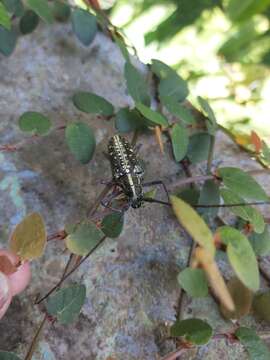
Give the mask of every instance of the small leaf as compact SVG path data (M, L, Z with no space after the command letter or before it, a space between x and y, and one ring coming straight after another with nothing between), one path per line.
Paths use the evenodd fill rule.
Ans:
M8 30L1 26L0 27L0 53L1 53L5 56L10 56L15 48L16 44L17 37L15 31L11 29L12 30Z
M237 337L248 352L250 357L250 360L269 360L270 358L270 352L268 348L265 344L258 336L254 330L246 327L239 327L236 331L235 333L236 337Z
M169 196L172 204L173 210L179 222L190 235L193 239L195 241L204 248L208 250L213 257L215 253L215 248L213 238L211 231L208 227L204 221L194 209L189 205L179 198L175 196Z
M50 8L47 0L27 0L27 3L30 9L32 9L36 14L40 16L40 17L44 22L49 24L53 23L53 16L51 8Z
M64 324L68 324L73 322L78 316L85 301L86 295L86 289L84 285L75 284L59 290L54 295L50 296L46 304L46 308L49 314L53 316L56 316L59 323Z
M218 168L218 173L222 178L223 183L232 191L236 193L245 199L260 200L264 201L269 199L263 188L248 174L239 168L231 167Z
M171 99L175 101L183 102L188 95L189 91L188 90L187 83L176 73L174 74L169 76L163 79L161 79L159 86L159 94L161 102L165 105L166 105L167 100Z
M26 112L20 116L19 121L18 120L20 130L26 132L30 132L31 134L44 135L48 133L51 126L51 124L50 119L43 115L43 114L36 112Z
M180 121L188 125L191 125L196 124L196 120L189 109L184 106L177 101L173 100L175 99L167 98L165 103L163 103L169 112L173 115L174 115L181 120Z
M2 2L6 8L8 12L12 14L17 17L23 16L22 15L24 11L24 8L22 3L21 0L2 0Z
M144 198L148 198L149 200L149 198L154 199L156 195L157 190L155 189L153 189L149 191L144 193Z
M141 103L145 105L150 105L150 98L148 90L146 85L146 81L138 70L128 61L127 61L125 65L125 67L124 72L127 85L128 92L135 102Z
M0 272L4 273L5 275L9 275L15 273L17 270L16 266L14 265L13 264L10 260L6 255L0 255Z
M82 9L78 9L73 10L71 14L71 18L73 30L75 34L82 44L86 46L90 45L94 39L95 36L97 32L97 24L96 17L87 11Z
M257 260L252 248L247 238L239 231L229 226L224 226L218 229L218 233L220 236L223 243L227 245L227 254L229 261L237 276L242 282L245 286L254 291L257 291L259 288L260 282L258 266Z
M95 94L88 92L77 92L73 97L73 102L76 107L80 110L86 113L98 114L101 115L106 116L110 116L114 114L114 109L112 104L104 98Z
M253 295L251 291L246 287L245 287L239 279L235 277L232 277L227 284L227 286L234 302L235 306L235 310L231 312L222 305L221 306L220 308L221 312L226 319L239 319L244 316L248 314L249 314L251 308Z
M171 327L171 336L176 337L181 336L185 336L185 339L190 342L197 345L203 345L207 343L210 339L213 333L213 331L210 325L209 325L204 321L199 319L193 318L192 318L184 320L174 322L176 323Z
M75 158L83 164L87 164L92 158L95 150L96 144L95 137L93 132L91 128L86 124L79 122L75 122L77 123L72 123L67 126L65 131L65 135L68 146Z
M82 256L87 255L87 253L97 245L104 236L103 232L92 222L90 221L83 223L79 224L75 227L73 232L68 235L66 239L66 245L69 250L74 254Z
M46 233L45 225L43 219L39 213L34 212L30 214L21 221L15 228L11 236L10 243L10 250L24 260L29 260L34 259L39 257L43 254L47 240Z
M8 30L10 30L11 26L11 23L9 15L4 5L0 1L0 25L1 25Z
M194 134L194 135L190 137L188 151L187 155L193 165L203 161L207 160L210 148L211 138L211 136L207 133L200 133L198 134Z
M160 113L156 111L155 111L141 103L136 103L136 107L143 116L148 120L147 122L149 126L158 126L156 125L167 127L168 125L168 121L166 117Z
M259 154L262 149L262 141L258 135L253 129L251 132L251 143L254 145L256 153Z
M199 96L198 99L200 105L203 110L207 116L209 120L207 123L207 127L209 134L214 135L215 135L216 132L218 127L217 125L217 121L214 113L208 102L204 99Z
M179 197L184 201L190 205L192 206L196 206L198 203L200 195L200 191L196 188L187 188L182 190L176 195Z
M252 233L249 239L253 248L254 251L257 256L265 256L270 255L270 236L269 231L267 226L265 226L264 232L260 234Z
M187 152L189 139L188 136L186 129L179 124L174 124L172 130L171 134L171 138L175 160L178 162L182 160L185 156Z
M180 285L187 293L189 295L192 297L204 297L208 295L208 288L207 279L205 275L203 270L201 269L185 268L187 269L182 270L178 276L178 281Z
M119 48L123 56L126 61L130 61L129 53L126 45L124 40L121 35L118 34L120 33L113 33L112 35L115 42Z
M25 35L33 32L37 27L39 23L39 18L34 11L30 10L27 10L24 14L20 20L20 21L19 25L21 33Z
M124 220L124 216L122 213L118 212L113 212L113 213L106 215L103 219L101 225L101 229L105 235L109 237L110 238L118 238L121 233L123 228Z
M70 7L66 4L61 2L61 1L55 0L53 6L53 15L55 19L61 22L64 22L68 20L70 16L71 12Z
M164 79L172 75L177 75L176 71L166 64L159 60L154 59L150 60L152 61L151 69L160 79Z
M16 354L12 352L0 351L0 359L3 360L21 360L21 358L19 358Z
M219 186L215 181L211 180L206 180L208 181L205 181L200 193L200 196L198 204L201 205L219 205L220 203L220 193ZM215 217L218 213L218 207L210 207L208 208L203 208L199 209L202 214L204 218L211 217Z
M270 323L270 292L268 289L267 291L261 292L256 294L254 298L252 306L253 306L253 310L258 319L265 321L268 323Z
M262 233L263 232L265 228L265 224L263 216L257 209L252 207L248 205L243 205L245 206L233 206L228 208L231 212L243 219L249 222L254 227L254 231L258 233ZM220 192L225 204L229 205L238 204L244 204L245 202L242 198L235 193L227 189L224 188L220 190Z
M262 148L262 152L263 158L266 163L270 165L270 149L266 143L264 142L263 141Z
M136 109L132 110L128 108L121 108L116 114L115 122L115 126L118 131L122 133L128 133L145 127L142 116L140 114Z

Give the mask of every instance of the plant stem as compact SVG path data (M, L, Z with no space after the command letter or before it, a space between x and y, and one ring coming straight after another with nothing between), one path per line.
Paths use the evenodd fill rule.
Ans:
M210 174L211 172L213 158L214 154L215 140L215 136L211 136L210 143L210 147L208 155L207 166L207 173Z
M42 320L37 330L31 343L27 353L24 359L25 360L31 360L34 352L38 343L38 341L42 331L47 319L47 316L46 313Z

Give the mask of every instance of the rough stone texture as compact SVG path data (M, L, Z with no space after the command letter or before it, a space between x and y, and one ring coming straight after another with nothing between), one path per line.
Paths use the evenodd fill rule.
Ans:
M107 38L99 34L90 48L82 48L71 34L69 26L57 25L49 28L38 29L35 33L20 40L15 52L9 59L0 57L0 122L1 144L14 143L27 139L21 151L13 153L0 153L0 195L1 199L0 218L0 243L4 246L13 227L29 212L38 211L43 215L49 234L63 228L65 224L81 219L102 188L101 180L110 179L110 169L103 155L109 136L115 132L113 124L81 113L75 109L70 100L71 95L78 89L92 91L105 97L117 107L129 104L130 100L126 94L123 76L124 61L116 47ZM82 360L155 360L174 348L174 343L166 339L166 325L174 322L179 293L176 276L181 268L185 267L190 241L181 231L171 211L159 205L149 205L137 210L130 210L125 216L125 228L119 239L106 241L73 277L73 281L83 281L87 287L87 300L76 324L63 327L57 324L47 326L34 357L35 360L73 359ZM39 310L33 306L33 300L38 292L44 293L58 280L68 258L63 243L53 241L48 244L45 254L40 260L33 262L33 279L28 289L14 300L6 315L0 322L0 349L14 351L23 357L41 318ZM28 110L41 111L52 119L55 127L77 120L85 121L94 128L98 143L95 157L88 166L82 166L70 154L65 143L63 130L53 130L48 136L30 141L18 131L17 122L19 115ZM145 135L139 140L142 145L140 152L147 166L147 180L161 179L169 184L183 174L172 159L168 144L166 144L166 155L160 156L153 137ZM184 296L183 316L206 318L218 333L230 329L233 324L221 320L217 306L211 298L192 300ZM221 341L214 341L196 351L189 351L183 359L234 359L243 360L248 357L240 345L230 345ZM239 165L249 169L259 167L221 134L217 146L222 164ZM264 330L260 324L256 324L251 317L242 321ZM220 259L221 268L229 272L225 259ZM262 181L269 187L267 180L262 177Z

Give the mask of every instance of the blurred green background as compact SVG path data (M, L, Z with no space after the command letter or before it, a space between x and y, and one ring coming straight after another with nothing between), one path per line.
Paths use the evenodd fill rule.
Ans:
M159 59L174 67L184 79L188 81L190 89L190 100L195 102L198 95L202 96L208 99L216 113L220 124L224 125L239 137L239 142L249 142L246 138L253 128L266 142L270 142L270 34L270 0L143 0L103 0L102 5L107 7L112 21L115 25L120 27L137 50L139 58L144 62L149 62L153 58Z

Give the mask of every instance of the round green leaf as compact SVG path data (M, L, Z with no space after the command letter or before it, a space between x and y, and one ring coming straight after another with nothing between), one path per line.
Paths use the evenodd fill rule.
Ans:
M253 233L250 237L249 239L253 248L254 251L257 256L265 256L270 255L270 236L269 231L267 226L265 226L264 232L260 234Z
M87 46L91 44L96 34L97 30L97 24L96 17L87 11L82 9L76 9L72 11L71 16L72 25L74 33L83 45Z
M48 118L42 114L37 112L24 112L26 113L22 114L18 121L20 130L25 132L29 132L33 134L42 135L43 135L47 134L51 126L51 122L50 122L49 118Z
M115 120L115 126L118 131L122 133L126 133L134 131L141 128L145 127L145 124L143 123L143 119L139 112L136 109L132 110L128 109L130 108L122 108L117 112Z
M253 329L248 328L244 327L241 327L237 329L235 333L236 337L240 340L241 344L245 347L249 354L250 358L250 360L269 360L270 358L270 352L268 348L265 343L261 340Z
M128 92L135 102L141 103L149 106L151 101L148 90L146 85L146 81L138 70L128 61L127 61L125 65L124 71Z
M95 150L96 144L95 137L93 132L91 128L86 124L79 122L69 124L66 128L65 135L68 146L75 158L83 164L87 164L92 158Z
M86 289L84 285L75 284L65 288L58 290L54 295L50 296L46 304L46 308L49 314L56 317L58 321L62 324L68 324L73 322L78 316L85 301L86 295Z
M103 219L101 225L101 229L105 235L109 237L110 238L117 238L121 233L123 228L124 220L124 216L122 213L114 212L113 213L106 215Z
M5 56L10 56L12 53L16 45L17 36L16 35L15 31L11 29L12 30L7 30L7 29L1 26L0 27L0 53L1 53Z
M188 134L186 129L179 124L174 124L172 130L171 134L171 138L175 160L178 162L182 160L185 156L187 152L189 139Z
M185 268L187 269L182 270L178 276L178 281L180 285L187 293L189 295L192 297L204 297L208 295L208 288L207 279L203 270L201 269Z
M39 21L39 18L34 11L30 10L27 10L24 14L20 20L19 26L20 28L21 33L25 35L26 34L28 34L34 31L38 25Z
M200 193L199 203L197 204L202 205L219 205L220 203L220 193L219 186L215 181L211 180L206 180L208 181L205 181ZM216 207L211 207L207 208L199 208L199 212L202 214L205 219L209 219L209 217L214 217L218 214L218 210L220 210Z
M49 5L47 0L27 0L27 3L30 9L32 9L45 23L50 24L53 22L53 17L52 10Z
M192 318L184 320L174 322L176 323L171 327L171 336L176 337L181 336L185 336L186 340L194 344L199 345L203 345L207 343L210 339L212 335L213 331L210 325L205 322L205 321L199 319L193 318Z
M195 134L190 137L189 142L188 152L187 155L191 162L194 164L207 160L210 148L211 138L211 136L207 133L198 133L200 134Z
M264 190L249 174L238 168L231 167L218 168L218 173L221 177L224 183L229 189L245 199L258 200L269 200L268 196Z
M88 113L97 114L105 116L110 116L114 114L114 110L113 105L104 98L95 94L88 92L77 92L73 97L73 102L76 107L80 110L86 113Z
M261 320L263 320L267 322L268 323L270 323L270 291L268 290L264 292L261 292L255 295L252 306L253 306L253 310L256 316Z
M74 254L82 256L87 255L87 253L97 245L104 236L103 232L95 225L95 223L89 221L84 223L78 224L71 233L67 236L66 241L66 245L69 250Z
M169 112L173 115L174 115L182 122L189 125L197 123L196 122L196 120L189 109L188 109L177 101L171 98L166 98L166 102L164 104Z
M259 273L257 260L251 245L245 235L239 231L229 226L224 226L218 229L219 234L223 243L227 244L227 254L229 261L237 276L247 288L256 291L259 289L260 283Z
M213 237L211 231L205 222L195 210L188 204L179 198L175 196L170 196L171 201L173 210L179 222L183 227L191 236L197 243L206 249L214 256L215 252L215 247Z
M263 233L263 232L265 228L265 224L263 215L255 208L252 207L248 205L243 205L245 206L233 206L228 208L231 212L243 219L251 223L254 228L254 231L258 233ZM235 193L228 189L224 189L226 188L220 190L224 203L229 205L232 204L242 204L246 202L239 196Z
M0 359L3 360L21 360L21 358L19 358L16 354L12 352L0 351Z
M151 69L160 79L164 79L168 77L173 75L177 75L176 71L166 64L159 60L153 59L151 60L152 62Z
M148 120L150 120L146 122L151 126L162 126L166 127L169 125L166 117L160 113L156 111L155 111L141 103L136 103L136 107L143 116Z
M167 100L173 99L173 100L181 102L184 101L187 96L189 92L188 90L187 83L177 74L172 74L174 75L170 75L164 79L161 79L159 86L159 94L161 102L165 105L166 105Z

